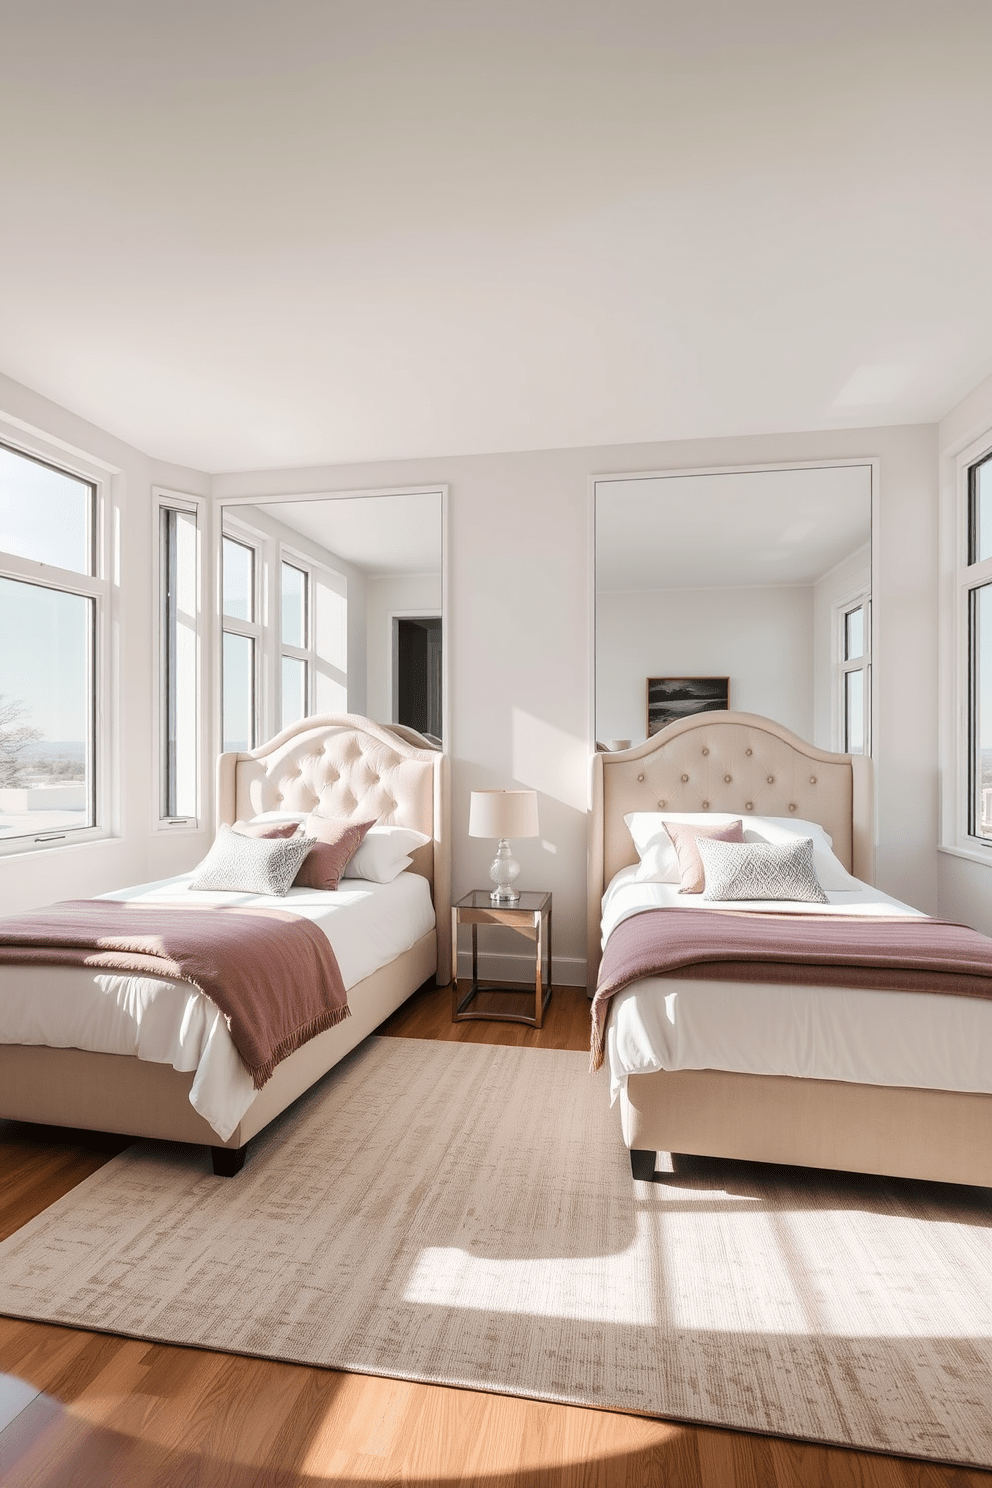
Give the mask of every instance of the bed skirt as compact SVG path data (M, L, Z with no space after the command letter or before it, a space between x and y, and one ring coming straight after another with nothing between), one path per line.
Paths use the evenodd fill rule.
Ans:
M629 1148L805 1166L992 1187L992 1095L705 1070L685 1070L629 1075L621 1100L623 1135Z

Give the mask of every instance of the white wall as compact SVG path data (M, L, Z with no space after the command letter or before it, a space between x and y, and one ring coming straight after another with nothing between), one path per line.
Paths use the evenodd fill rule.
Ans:
M758 588L607 592L596 595L596 733L600 741L626 737L638 743L646 737L646 678L730 676L729 707L774 718L804 738L812 738L813 710L813 590L808 586Z
M837 607L871 586L871 545L866 545L836 565L818 580L813 589L813 729L809 736L818 747L829 750L843 748L842 741L835 732L839 711L839 692L834 663Z
M366 587L367 596L368 694L368 716L379 722L392 722L392 616L424 613L440 615L442 602L441 574L427 575L368 575ZM446 639L442 633L442 646Z
M102 841L0 856L0 912L9 913L62 898L83 896L177 872L203 855L211 832L169 834L158 831L157 741L153 737L153 667L154 622L150 576L157 555L153 552L152 487L159 486L196 495L208 494L207 476L151 460L110 435L7 378L0 376L0 432L15 435L18 428L43 438L60 449L102 466L109 482L119 543L119 570L113 588L113 644L115 659L118 726L112 744L116 763L113 811L117 835ZM0 645L16 644L16 638L3 636Z
M515 844L524 886L552 889L557 978L584 983L584 915L588 760L592 741L592 566L590 477L595 474L712 468L850 458L879 459L879 484L875 605L875 725L878 832L876 876L880 886L930 912L936 908L937 759L936 744L937 439L934 425L403 461L214 477L215 493L254 495L448 484L449 508L445 550L449 567L445 640L449 658L453 825L453 889L456 895L485 883L492 844L467 837L468 797L472 788L528 786L540 791L541 838Z

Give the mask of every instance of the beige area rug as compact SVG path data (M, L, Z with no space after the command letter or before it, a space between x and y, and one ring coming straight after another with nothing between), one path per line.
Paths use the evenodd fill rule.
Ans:
M213 1178L204 1155L186 1147L141 1143L123 1153L0 1246L0 1312L168 1342L727 1426L980 1466L992 1466L992 1193L981 1191L683 1158L655 1184L633 1183L604 1076L588 1077L586 1056L578 1053L380 1038L369 1040L252 1145L244 1172L233 1180Z

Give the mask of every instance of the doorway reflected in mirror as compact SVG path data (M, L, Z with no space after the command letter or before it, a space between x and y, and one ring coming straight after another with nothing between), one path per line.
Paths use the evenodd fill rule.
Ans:
M393 693L392 720L413 729L434 741L440 741L442 734L442 621L440 616L393 616Z

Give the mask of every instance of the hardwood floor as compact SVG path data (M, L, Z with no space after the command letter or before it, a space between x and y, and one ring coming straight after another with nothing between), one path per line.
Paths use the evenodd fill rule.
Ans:
M294 1488L400 1484L428 1488L758 1488L991 1488L992 1474L527 1400L260 1361L0 1318L0 1394L0 1482L7 1488ZM102 1165L125 1143L0 1123L0 1238L12 1232ZM588 1046L588 1003L583 991L556 988L541 1032L516 1024L451 1023L448 989L419 992L379 1030L390 1036L581 1049Z

